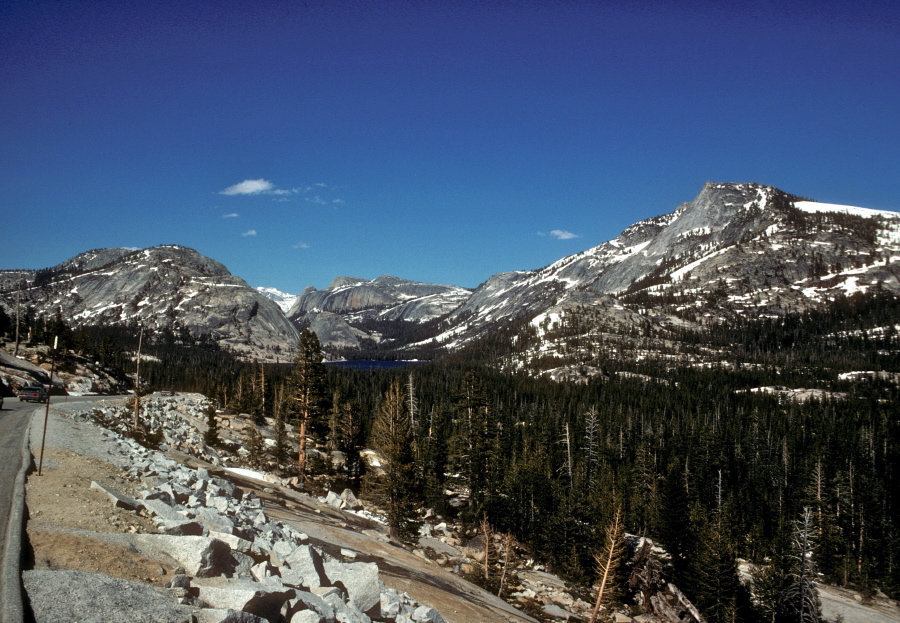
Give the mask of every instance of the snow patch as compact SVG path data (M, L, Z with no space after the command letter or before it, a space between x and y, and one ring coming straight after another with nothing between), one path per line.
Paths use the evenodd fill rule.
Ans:
M793 203L796 208L808 213L827 212L837 212L855 215L866 218L877 217L896 218L900 215L896 212L877 210L859 207L834 204L821 203L808 201L798 201Z

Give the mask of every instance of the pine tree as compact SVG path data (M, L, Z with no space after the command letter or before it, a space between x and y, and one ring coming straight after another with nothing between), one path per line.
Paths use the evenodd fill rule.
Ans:
M785 577L780 560L769 558L752 568L751 572L753 591L753 606L761 619L769 623L775 623L779 612L781 593L784 587Z
M257 409L254 415L257 422L263 422L267 416L268 412L266 400L267 390L265 371L264 367L257 360L258 372L258 379L255 390L256 398L256 403Z
M494 530L487 518L483 517L479 525L479 535L482 541L481 553L483 557L481 561L483 579L486 586L490 582L491 570L498 561L499 555L494 538L495 534Z
M511 533L500 534L500 542L502 551L500 555L500 560L501 572L497 596L503 598L504 590L509 583L508 577L514 573L516 568L515 552L516 542L515 538Z
M305 328L301 334L296 355L290 377L292 405L293 414L298 424L298 477L302 486L305 482L307 470L307 448L309 428L320 417L324 410L324 400L326 384L326 373L322 362L323 356L318 338L314 332Z
M205 410L207 429L204 434L204 443L209 446L214 447L218 446L221 442L218 433L218 429L215 409L212 405L208 405Z
M438 408L432 407L419 428L420 434L417 446L420 450L418 462L419 476L423 489L424 504L443 514L447 503L444 493L448 458L447 446L449 419L447 410Z
M274 425L274 443L271 450L273 459L278 470L281 470L288 459L289 445L285 419L286 419L286 408L284 394L284 385L282 385L276 390L275 402Z
M603 548L595 554L596 570L599 577L599 585L597 598L589 623L595 623L601 607L612 600L619 583L619 571L625 549L625 534L621 506L618 505L611 521L606 528L604 544Z
M497 457L498 453L496 433L493 424L493 418L483 383L477 374L470 371L465 374L458 395L456 407L456 421L457 433L454 439L454 460L470 491L469 505L466 511L468 520L474 522L478 521L477 517L490 509L494 493L495 477L499 468Z
M362 422L358 407L354 402L346 401L340 403L338 412L339 450L345 454L346 458L345 468L349 479L354 486L358 487L364 472L365 465L360 455L364 442Z
M740 583L736 554L736 548L730 533L729 516L731 505L727 502L721 504L711 513L711 517L694 517L699 525L700 544L695 571L697 582L692 599L697 607L705 614L710 623L726 623L736 620L743 589Z
M403 392L398 382L394 380L385 394L380 405L373 427L374 444L383 459L384 478L381 487L386 499L388 523L391 536L405 542L413 539L417 532L419 524L416 518L417 500L417 484L415 478L415 468L412 447L412 429Z
M584 441L585 481L588 486L592 483L595 468L598 458L599 426L598 411L592 406L585 415L585 437Z
M246 438L246 448L248 452L247 463L252 468L261 468L264 462L265 446L263 437L257 427L256 423L252 417L247 421Z
M659 525L660 503L657 480L649 445L646 440L637 447L634 465L632 469L630 492L630 506L629 521L634 521L636 532L639 536L648 536L648 530L652 535Z
M335 391L332 396L331 407L328 413L328 430L326 440L326 451L330 453L340 450L341 442L340 422L341 418L341 409L342 403L341 396L339 391Z
M816 586L816 576L813 555L815 547L815 531L812 510L806 506L800 519L795 522L792 540L792 552L790 556L790 572L788 578L788 585L782 593L782 610L784 619L800 623L818 623L822 620L820 603Z

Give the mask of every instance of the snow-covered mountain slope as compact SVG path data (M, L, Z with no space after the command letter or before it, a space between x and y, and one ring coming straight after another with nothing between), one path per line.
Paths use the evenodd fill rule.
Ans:
M288 313L289 318L314 330L323 345L335 348L358 348L363 340L373 343L381 342L383 337L379 330L371 328L374 322L381 328L387 325L421 324L445 316L458 307L471 295L471 290L454 286L421 283L386 275L370 280L344 276L335 278L327 288L320 290L310 287L305 289Z
M300 334L276 304L233 275L220 263L186 247L171 245L140 250L108 249L88 252L75 257L53 268L40 271L25 271L26 285L22 292L22 305L33 307L38 315L51 316L59 309L63 318L77 326L83 325L140 323L149 328L183 329L195 336L209 334L217 341L249 356L264 358L296 344ZM15 294L12 288L4 288L0 300L9 312L15 305Z
M327 289L319 290L311 287L304 290L288 314L292 319L314 312L329 312L348 316L350 320L367 318L381 320L410 320L420 322L429 320L445 315L460 305L472 292L461 287L415 282L387 275L383 275L375 279L368 280L350 277L336 277Z
M448 318L449 328L431 341L452 350L495 328L517 320L531 320L536 328L564 322L568 310L602 307L617 321L632 322L628 314L612 313L616 306L609 297L622 301L641 301L644 316L665 325L692 323L703 317L748 313L778 314L824 304L836 296L881 287L900 293L900 213L815 203L792 196L774 188L755 184L707 183L695 200L682 204L674 212L635 223L615 239L536 270L496 274L483 284Z
M299 295L289 294L272 287L256 287L255 289L264 296L274 301L282 310L286 315L294 304L295 304L299 297Z
M0 301L9 311L14 304L16 282L26 281L23 302L47 317L59 307L65 318L77 324L144 322L150 326L185 328L193 334L209 333L223 343L258 356L292 348L299 337L295 323L313 328L326 348L456 350L502 327L527 332L522 341L536 359L563 352L560 335L617 336L698 327L709 320L740 316L774 316L826 305L837 297L879 288L900 294L900 217L899 213L813 202L761 184L707 183L693 201L683 203L672 212L635 223L614 239L541 268L496 274L475 290L410 281L386 275L370 280L339 276L326 289L305 288L284 316L289 296L270 288L253 289L218 262L185 247L169 246L143 250L103 249L86 252L51 269L0 271Z

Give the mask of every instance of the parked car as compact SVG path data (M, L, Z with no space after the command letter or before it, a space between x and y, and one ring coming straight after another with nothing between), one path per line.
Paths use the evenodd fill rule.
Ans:
M39 402L44 402L47 397L47 390L42 386L31 386L20 389L17 395L20 401Z

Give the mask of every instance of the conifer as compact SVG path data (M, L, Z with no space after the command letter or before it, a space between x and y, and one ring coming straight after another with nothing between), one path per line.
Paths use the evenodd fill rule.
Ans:
M379 407L373 430L374 443L383 460L384 478L381 488L386 498L389 530L392 537L405 541L411 541L417 532L419 523L416 517L417 503L417 488L412 442L412 428L403 392L398 381L393 381L385 394Z
M203 440L206 445L213 447L218 446L221 442L218 433L218 428L215 409L212 405L208 405L205 410L207 430L205 431Z
M317 334L305 328L301 333L293 368L289 380L291 387L292 409L298 424L298 459L297 463L298 475L301 485L305 483L307 472L307 448L309 429L321 415L324 409L325 385L325 370L322 362L323 356Z
M624 529L621 506L617 506L614 516L606 528L603 548L595 554L596 571L599 578L598 596L589 623L596 623L600 607L610 602L617 586L618 580L618 571L621 564L625 549Z

